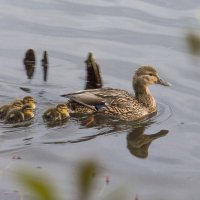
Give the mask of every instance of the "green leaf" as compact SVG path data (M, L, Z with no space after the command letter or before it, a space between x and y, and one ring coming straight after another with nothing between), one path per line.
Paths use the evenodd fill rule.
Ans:
M188 42L189 49L191 53L196 55L200 54L200 36L195 33L192 32L188 34L186 38L187 44Z
M96 163L92 161L86 161L88 162L84 162L79 165L77 177L78 179L78 184L80 199L82 199L86 200L88 197L91 191L92 187L94 184L94 178L98 171L98 167Z
M55 195L55 188L51 187L53 186L49 184L50 181L45 177L40 174L37 174L31 171L24 171L18 173L16 178L18 183L22 186L25 191L27 191L34 200L58 200L57 196L56 198Z

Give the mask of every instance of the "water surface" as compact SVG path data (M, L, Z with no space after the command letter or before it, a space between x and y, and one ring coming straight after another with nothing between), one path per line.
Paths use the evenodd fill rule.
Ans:
M45 0L41 1L35 0L15 0L0 0L0 21L1 27L0 34L1 38L0 47L1 72L0 76L1 104L5 103L15 98L31 94L37 99L38 105L34 122L26 127L13 127L0 123L0 166L1 170L0 195L1 199L20 199L15 187L9 177L17 166L40 167L41 171L49 173L55 181L60 191L61 196L73 197L76 192L73 173L75 167L79 161L91 158L95 159L102 165L103 173L99 180L99 186L96 190L99 195L103 184L103 176L108 175L111 181L101 195L103 196L119 186L126 188L130 200L137 194L142 200L168 199L175 200L198 199L199 195L200 173L199 169L200 159L199 115L200 111L199 97L200 91L200 63L194 62L187 50L184 38L189 29L199 30L200 22L197 18L198 13L199 1L195 0L178 2L170 0L166 2L157 0L153 1L85 0L84 2L79 0ZM92 127L84 126L85 118L71 118L65 125L54 127L48 127L42 122L41 114L47 107L66 100L60 96L60 94L76 91L85 88L85 66L84 61L89 51L95 53L103 76L104 86L122 88L132 92L131 80L134 72L140 64L153 64L159 72L161 77L172 83L172 87L152 86L150 89L154 95L158 104L158 113L150 119L137 123L120 123L98 119L96 125ZM36 71L32 80L27 80L22 62L25 52L28 48L33 48L36 53ZM44 49L48 51L50 67L49 75L47 83L43 83L41 61ZM137 141L152 138L156 139L144 145ZM31 89L29 94L19 88L24 87ZM12 159L19 155L23 159Z

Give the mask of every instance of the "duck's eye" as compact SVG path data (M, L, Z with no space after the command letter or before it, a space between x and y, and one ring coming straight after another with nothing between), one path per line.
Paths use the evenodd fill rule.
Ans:
M154 74L150 73L149 74L150 76L154 76Z

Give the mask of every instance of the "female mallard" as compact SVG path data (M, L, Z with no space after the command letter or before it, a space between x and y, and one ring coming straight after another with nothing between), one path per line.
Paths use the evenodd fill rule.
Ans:
M34 108L33 110L32 106L28 105L24 105L21 109L14 109L9 112L6 117L5 122L6 123L10 123L12 124L21 122L31 120L34 116Z
M43 113L43 117L42 115L44 121L49 122L55 122L64 120L68 118L69 116L68 108L66 104L58 104L56 107L48 109L48 110Z
M21 109L23 105L23 104L20 100L16 100L12 102L12 103L4 105L0 107L0 117L1 121L3 118L4 120L6 116L9 112L10 111L13 109Z
M125 90L108 88L101 88L97 89L85 90L74 93L67 94L62 96L70 98L67 105L72 112L77 113L101 113L105 115L116 117L123 120L130 121L139 119L148 115L156 111L156 103L148 88L149 85L154 84L158 84L166 86L169 86L169 83L166 82L159 78L157 71L153 67L149 65L145 65L136 70L135 74L133 78L133 88L135 92L135 96L133 96Z

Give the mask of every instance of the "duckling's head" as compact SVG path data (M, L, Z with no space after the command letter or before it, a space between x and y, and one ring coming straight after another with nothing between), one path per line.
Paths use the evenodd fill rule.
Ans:
M23 106L23 104L21 100L15 100L12 104L12 108L17 109L21 109Z
M35 106L36 103L33 97L31 96L25 96L23 99L23 103L24 105L28 105L32 106L33 109L35 109L36 105Z
M162 80L159 76L156 70L153 66L149 65L143 65L137 69L133 78L133 86L134 88L138 86L145 86L143 87L153 84L158 84L166 86L167 86L171 85L167 82Z
M35 110L31 107L33 106L31 106L27 104L22 107L22 112L25 113L33 113L34 111Z
M61 113L61 114L65 114L65 115L69 116L69 113L68 108L66 104L58 104L56 107L57 111Z

